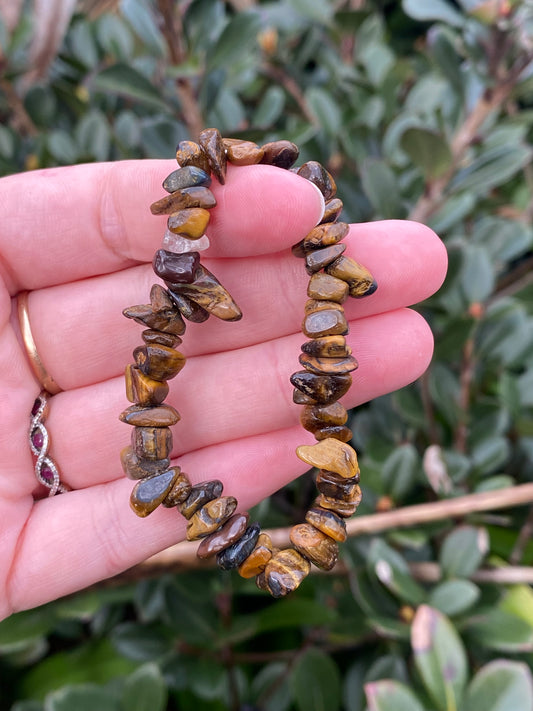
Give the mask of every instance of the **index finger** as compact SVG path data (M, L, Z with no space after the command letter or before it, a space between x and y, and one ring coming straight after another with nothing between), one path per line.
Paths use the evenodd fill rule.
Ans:
M140 261L150 261L154 252L159 246L166 227L166 216L151 216L149 205L165 194L160 183L177 166L174 161L144 160L82 165L44 170L10 176L0 180L0 211L3 216L0 234L0 270L12 295L23 289L31 290L120 270ZM322 214L323 200L317 189L308 181L290 172L266 165L239 167L229 166L226 183L223 187L214 180L211 188L217 200L207 232L213 237L208 256L243 256L280 251L302 238L315 226Z

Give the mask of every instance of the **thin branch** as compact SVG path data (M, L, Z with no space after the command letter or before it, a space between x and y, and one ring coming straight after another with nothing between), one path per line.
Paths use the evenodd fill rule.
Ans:
M437 521L463 517L473 513L508 508L533 503L533 483L529 483L497 490L467 495L461 497L405 507L387 512L356 517L347 522L347 532L349 537L377 534L384 531L421 525ZM152 576L162 572L212 568L216 564L212 561L201 561L196 557L197 542L182 542L163 551L109 581L98 584L107 586L131 580L137 580ZM290 527L267 530L275 547L282 548L290 545L289 533Z

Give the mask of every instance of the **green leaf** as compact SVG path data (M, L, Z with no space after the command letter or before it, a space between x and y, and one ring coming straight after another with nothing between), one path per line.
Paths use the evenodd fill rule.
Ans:
M524 620L529 626L533 628L533 591L531 587L527 585L515 585L508 589L503 599L500 604L500 609L516 616Z
M265 608L258 616L258 632L262 632L285 628L308 626L317 626L330 624L338 618L338 614L334 609L324 606L321 602L303 598L284 600Z
M441 21L450 25L459 27L464 24L465 18L449 3L445 0L432 0L429 2L426 0L402 0L402 8L405 13L414 19L424 21Z
M136 100L163 111L167 111L167 104L162 100L158 91L150 81L142 74L131 66L121 63L117 63L103 70L94 77L92 84L93 88L97 91L108 92Z
M287 664L282 662L274 662L262 667L252 681L251 690L252 698L263 711L287 711L291 704L291 695L288 681Z
M62 130L52 130L48 136L48 149L55 160L60 164L72 164L76 162L77 156L78 154L76 145L70 134Z
M165 711L167 700L167 689L162 675L158 667L154 664L147 664L140 667L126 679L123 690L122 701L123 707L129 711Z
M384 462L382 470L382 479L385 490L395 501L401 501L409 492L421 477L421 465L420 458L416 449L412 444L407 443L396 447Z
M109 692L94 685L88 684L76 686L66 686L58 690L53 692L46 697L44 707L45 711L92 711L122 711L118 702Z
M147 47L157 56L164 56L166 52L165 43L162 34L157 26L154 15L143 0L121 0L121 11L127 19L142 42Z
M254 113L252 121L252 126L262 129L268 129L278 120L285 106L285 92L280 86L272 85L267 88Z
M295 662L290 680L290 684L293 696L299 711L336 711L340 708L341 696L340 674L338 668L330 656L316 648L308 648Z
M405 685L397 681L388 679L365 684L364 689L366 696L368 707L368 711L424 711L424 708L413 692Z
M464 711L514 711L533 708L533 681L530 669L526 664L507 660L495 660L482 667L472 680L467 690Z
M115 648L122 654L130 659L138 661L146 661L156 659L162 656L172 648L172 639L170 634L163 625L154 623L143 625L133 622L127 622L116 626L112 632L111 636L111 640Z
M461 68L462 58L457 55L456 48L460 40L449 27L441 26L435 26L427 33L428 45L431 55L441 71L450 83L459 96L463 95L464 88L463 83L463 74Z
M321 88L312 86L308 89L305 96L306 101L315 117L318 125L330 136L335 136L341 128L341 113L337 103L330 93Z
M428 181L442 176L448 169L452 162L452 155L450 147L443 136L436 132L420 128L409 128L403 134L401 140L401 147L408 154L411 159L421 170Z
M343 701L346 711L364 711L364 687L365 667L361 659L352 664L344 676L343 687Z
M463 613L474 605L480 597L480 590L475 584L468 580L449 580L443 582L438 585L431 591L428 602L433 607L448 616L458 615Z
M439 561L444 575L450 578L457 577L469 578L477 570L488 551L489 543L486 529L466 525L455 528L446 538L440 550Z
M458 172L450 184L450 190L454 192L468 190L480 195L484 195L493 188L506 183L518 171L531 161L532 149L524 145L513 146L503 145L490 150L482 154L477 158L473 160L471 164Z
M316 0L288 0L288 5L294 9L297 13L310 20L322 24L327 25L333 16L334 8L333 4L328 2L321 2L317 3Z
M208 50L207 59L207 69L230 68L244 58L248 57L253 48L257 43L257 36L262 26L261 18L257 12L240 12L234 16L226 26L216 43Z
M369 158L363 162L361 169L361 178L365 194L377 213L375 217L380 216L385 219L390 219L403 217L405 211L401 203L396 177L388 165L383 161L377 159Z
M97 38L103 49L113 57L125 62L129 60L133 54L134 44L132 35L127 25L121 18L113 14L107 13L100 16L97 23Z
M486 249L480 245L467 244L464 249L463 260L463 267L461 275L461 288L468 303L484 302L491 295L495 285L495 280L494 269Z
M465 192L453 196L447 199L439 210L436 211L429 219L428 224L440 235L449 230L462 220L468 216L475 206L476 202L475 198L470 192Z
M460 638L450 621L440 612L426 605L421 605L418 609L412 624L411 637L411 642L414 653L415 664L425 687L433 702L440 711L449 711L460 707L464 688L468 674L468 668L465 650Z
M56 616L51 611L49 606L43 606L43 607L20 612L10 616L0 622L0 653L7 653L15 652L24 648L49 633L57 622Z
M109 126L106 118L104 114L97 110L93 110L84 115L76 127L76 139L82 155L93 157L97 161L105 161L109 159L111 146L111 138Z
M526 624L523 619L499 609L490 609L469 622L468 629L469 635L473 636L477 643L489 649L507 653L526 652L533 652L533 628Z

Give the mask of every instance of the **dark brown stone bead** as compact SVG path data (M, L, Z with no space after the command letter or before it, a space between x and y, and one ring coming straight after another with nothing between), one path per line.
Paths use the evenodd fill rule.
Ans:
M305 304L304 309L305 316L306 315L320 311L329 310L335 310L344 313L344 308L340 303L333 301L322 300L316 299L308 299Z
M317 567L324 570L331 570L335 565L338 559L338 546L337 542L313 526L307 523L303 523L292 527L290 534L290 539L296 550L309 560Z
M171 508L180 505L187 498L191 491L192 487L188 476L183 472L181 470L179 466L172 467L172 469L177 475L172 487L163 501L162 500L162 505L167 508Z
M257 574L255 582L258 589L268 593L270 594L270 590L268 586L264 570Z
M199 143L202 149L207 156L211 170L221 185L225 183L226 167L226 153L220 132L215 128L209 128L202 131L199 135Z
M200 265L197 272L195 280L192 284L172 284L172 292L181 294L198 304L212 315L227 321L234 321L238 320L242 317L242 313L227 290L223 287L213 274L204 267Z
M248 557L244 560L238 568L238 572L241 577L248 579L257 576L265 569L266 565L272 556L272 543L269 535L265 533L261 533L258 538L255 547Z
M346 244L339 243L323 248L314 250L306 254L305 261L305 266L307 273L311 275L325 268L337 259L346 249Z
M133 510L138 516L143 517L147 516L159 506L172 488L177 475L173 468L149 478L143 479L138 482L133 489L130 496L130 505Z
M292 254L299 258L305 257L312 251L337 244L349 233L349 225L341 222L333 222L325 224L322 222L310 231L306 237L291 247Z
M181 338L172 334L150 329L142 331L142 335L143 341L147 344L160 344L172 348L179 346L182 342Z
M172 431L167 427L134 427L131 440L132 448L135 454L140 458L154 460L161 460L169 457L172 449Z
M300 416L300 420L304 428L312 432L316 429L322 428L325 425L343 425L347 422L348 416L347 410L338 401L327 405L308 405L303 408Z
M285 169L289 168L294 164L298 157L299 153L298 147L292 142L285 140L281 140L268 143L263 146L264 154L260 163L272 165Z
M210 170L209 162L207 156L198 144L191 141L181 141L178 145L176 151L176 160L181 167L192 165L201 169L208 174Z
M358 366L357 360L350 355L342 358L332 358L311 356L303 352L299 358L300 364L310 371L320 374L345 374L354 371Z
M155 273L166 282L174 284L189 284L193 282L200 265L200 256L198 252L190 252L179 254L160 249L155 252L153 260L153 268Z
M348 283L350 296L357 298L369 295L375 292L377 288L377 284L368 270L349 257L341 256L328 265L325 269L327 273Z
M237 506L237 500L231 496L224 496L210 501L202 506L188 521L186 537L190 541L205 537L215 532L231 517Z
M325 469L320 469L316 481L316 486L320 493L333 498L350 500L354 493L356 485L359 484L359 474L347 479Z
M307 293L310 298L316 300L321 300L334 301L338 303L343 303L348 296L348 284L342 280L336 278L322 272L312 274L307 290Z
M162 185L163 189L172 194L178 190L190 187L199 186L209 187L211 180L209 173L195 166L189 165L180 168L172 172L165 180Z
M120 414L119 419L124 422L130 425L144 427L148 426L159 427L169 427L177 423L181 419L178 411L169 405L165 405L150 407L145 407L134 405L129 407Z
M167 221L167 226L169 230L175 234L185 235L189 239L195 240L201 238L204 234L209 223L210 217L209 211L202 208L189 208L174 213L170 215Z
M178 309L174 307L165 311L155 311L151 305L138 305L127 308L123 312L124 316L132 319L136 322L148 327L149 329L179 336L185 332L185 324L181 315Z
M240 538L235 542L217 554L216 561L219 568L223 570L231 570L239 567L251 553L255 547L260 533L260 527L257 523L248 527Z
M349 225L343 222L337 222L318 225L303 239L302 246L305 251L320 249L337 244L349 233Z
M310 572L310 562L297 551L291 548L279 551L272 556L265 569L264 574L268 590L276 598L282 597L296 589Z
M197 557L201 559L206 559L226 548L239 539L244 532L248 523L249 516L246 512L245 514L236 514L230 517L218 531L204 538L197 551Z
M298 389L294 387L293 394L293 402L296 404L305 405L312 404L316 404L316 400L315 400Z
M313 507L306 513L305 521L326 535L339 542L344 542L347 536L345 520L332 511L318 507Z
M192 322L199 323L206 321L210 316L209 312L183 295L171 291L170 293L173 300L183 317Z
M340 335L336 335L312 339L303 343L301 349L303 352L316 357L343 357L351 354L351 349L346 344L346 339Z
M314 433L315 438L319 441L330 438L336 439L345 443L350 442L353 436L351 429L345 426L326 426L320 429L317 429Z
M331 175L321 164L316 161L309 161L305 163L298 169L297 174L315 184L319 189L323 195L326 201L331 199L335 196L337 189L335 181Z
M343 209L343 204L341 200L337 198L333 198L331 201L326 202L325 211L320 224L335 222L340 215Z
M133 352L133 356L140 371L152 378L160 381L169 380L176 376L184 366L186 362L185 356L180 352L174 349L161 345L154 344L137 347Z
M343 312L336 309L328 309L311 313L306 316L302 325L302 329L305 335L309 338L319 338L332 335L346 335L349 331L349 325Z
M134 452L130 445L121 450L120 456L121 462L124 472L129 479L142 479L166 471L170 465L170 459L166 458L162 460L150 460L139 458Z
M150 302L152 309L155 313L164 312L174 308L167 290L159 284L155 284L151 286L150 295Z
M336 439L325 439L313 445L301 445L295 450L298 457L309 466L334 472L345 478L351 478L359 474L359 470L356 452L351 446Z
M343 500L350 502L356 490L356 487L359 482L359 475L346 479L335 473L330 471L321 469L318 473L316 484L318 491L328 497Z
M362 498L362 493L359 486L357 484L356 487L355 492L349 501L339 499L326 496L324 494L320 494L315 500L314 505L320 507L334 511L336 513L343 518L347 518L353 515L357 509Z
M339 399L349 390L352 380L351 375L319 375L305 371L297 371L290 378L292 384L303 393L311 398L319 404L329 404Z
M223 489L223 485L221 481L217 480L209 480L211 481L202 482L193 486L187 498L178 508L179 512L187 519L190 519L194 513L207 503L212 500L219 497L222 493Z
M150 208L153 215L171 214L186 208L205 208L210 209L216 205L216 200L212 192L207 187L193 187L182 189L164 197L153 203Z
M169 389L168 383L156 380L144 374L137 368L130 364L126 366L125 374L126 394L127 399L131 402L143 406L149 406L160 405L168 395Z
M233 164L240 166L257 164L261 161L264 155L264 149L253 142L244 141L226 146L227 159Z

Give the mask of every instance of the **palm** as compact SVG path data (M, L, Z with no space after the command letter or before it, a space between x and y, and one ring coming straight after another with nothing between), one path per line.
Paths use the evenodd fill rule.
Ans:
M173 167L169 162L148 161L75 167L15 176L0 181L3 226L0 237L2 288L0 294L0 348L2 423L0 434L0 511L3 539L0 555L1 617L64 595L117 573L184 537L184 521L171 510L159 510L143 521L131 512L127 502L131 485L121 471L117 453L128 443L129 429L116 418L126 404L122 373L140 339L140 329L120 315L123 307L146 302L154 276L148 263L164 232L164 218L151 218L147 205L161 195L160 182ZM226 187L215 190L219 205L213 212L208 265L241 306L245 316L237 323L209 322L189 325L181 348L188 358L185 370L172 382L168 400L183 416L175 429L173 454L194 482L219 477L244 509L300 475L305 467L294 455L296 445L313 440L298 424L298 408L291 403L290 373L297 369L306 278L301 263L285 249L312 229L320 216L317 197L307 183L292 174L265 166L231 170ZM445 269L445 252L431 231L415 223L391 222L353 226L347 251L371 269L381 286L373 297L345 305L352 323L349 339L360 365L345 404L350 407L411 382L426 368L431 353L432 339L424 320L405 307L429 296L441 283ZM34 338L46 367L64 391L52 399L47 426L51 436L51 452L72 492L34 502L35 478L27 438L29 412L39 390L22 349L13 312L13 296L30 289L29 311Z

